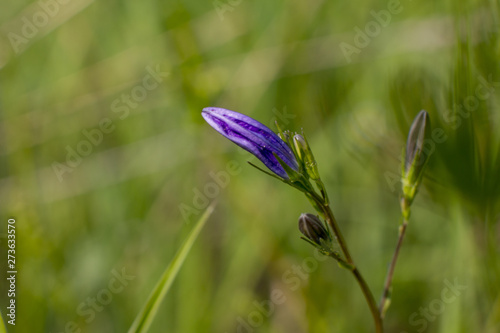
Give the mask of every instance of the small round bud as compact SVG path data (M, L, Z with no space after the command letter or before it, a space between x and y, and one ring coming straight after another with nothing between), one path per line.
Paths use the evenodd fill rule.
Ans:
M301 233L308 239L314 243L318 245L323 245L321 240L325 241L329 241L330 237L328 232L321 221L320 221L318 217L309 213L302 214L299 218L298 226Z

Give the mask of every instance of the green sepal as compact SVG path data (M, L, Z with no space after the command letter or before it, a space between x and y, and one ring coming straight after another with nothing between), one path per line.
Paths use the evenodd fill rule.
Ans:
M301 177L301 175L285 163L277 154L273 152L273 156L275 157L278 162L283 168L287 174L289 178L290 182L294 182L300 179Z
M315 181L319 180L320 178L316 160L315 159L311 149L303 131L301 135L297 134L293 137L293 147L295 148L296 154L297 159L299 160L303 167L307 176L308 177Z
M350 265L342 259L339 253L335 251L331 248L331 244L324 240L322 240L321 244L317 244L314 242L305 237L299 237L317 249L321 253L326 256L333 257L336 261L341 262L345 265Z
M423 178L424 172L429 160L428 158L424 161L423 165L417 167L416 164L420 158L421 152L418 152L410 168L406 174L403 166L401 182L402 184L403 197L407 200L408 206L410 207L415 197L418 192L418 189Z
M249 164L260 171L268 175L284 182L286 182L285 179L282 178L273 173L267 171L261 168L249 161L246 162Z

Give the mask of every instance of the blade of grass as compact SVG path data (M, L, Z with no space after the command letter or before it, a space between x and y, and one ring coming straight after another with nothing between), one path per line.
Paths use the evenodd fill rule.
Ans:
M212 213L215 206L215 201L207 208L179 250L162 275L142 309L135 319L128 333L146 333L155 317L159 307L181 267L201 230Z

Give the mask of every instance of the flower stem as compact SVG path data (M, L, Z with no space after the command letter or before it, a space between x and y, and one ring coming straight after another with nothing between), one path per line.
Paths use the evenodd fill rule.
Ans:
M328 202L315 194L311 196L317 204L322 210L328 224L332 230L337 241L346 260L349 265L349 269L354 276L363 293L363 294L368 305L374 321L376 333L383 333L383 323L376 302L370 289L354 262L347 246L347 244L342 234Z
M401 248L408 222L407 218L403 218L403 222L399 229L399 236L397 244L389 267L384 286L384 290L382 296L379 306L380 317L384 318L385 313L389 305L388 303L386 306L386 303L390 294L390 290L392 282L394 272L400 250Z
M327 202L327 204L320 204L326 218L327 223L331 228L334 234L334 236L338 243L345 257L346 261L350 264L354 264L352 257L350 254L347 244L339 227L336 220L330 207Z
M363 293L369 307L374 320L375 328L377 333L383 333L383 322L377 308L376 302L370 289L366 282L355 265L352 272L358 283Z

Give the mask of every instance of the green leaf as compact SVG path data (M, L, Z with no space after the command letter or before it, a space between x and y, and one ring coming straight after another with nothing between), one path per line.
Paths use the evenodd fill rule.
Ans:
M172 261L166 269L150 295L147 301L140 312L135 319L128 333L134 333L139 332L144 333L148 331L158 311L160 305L172 284L187 256L201 230L212 213L215 206L215 201L207 208L177 253Z

